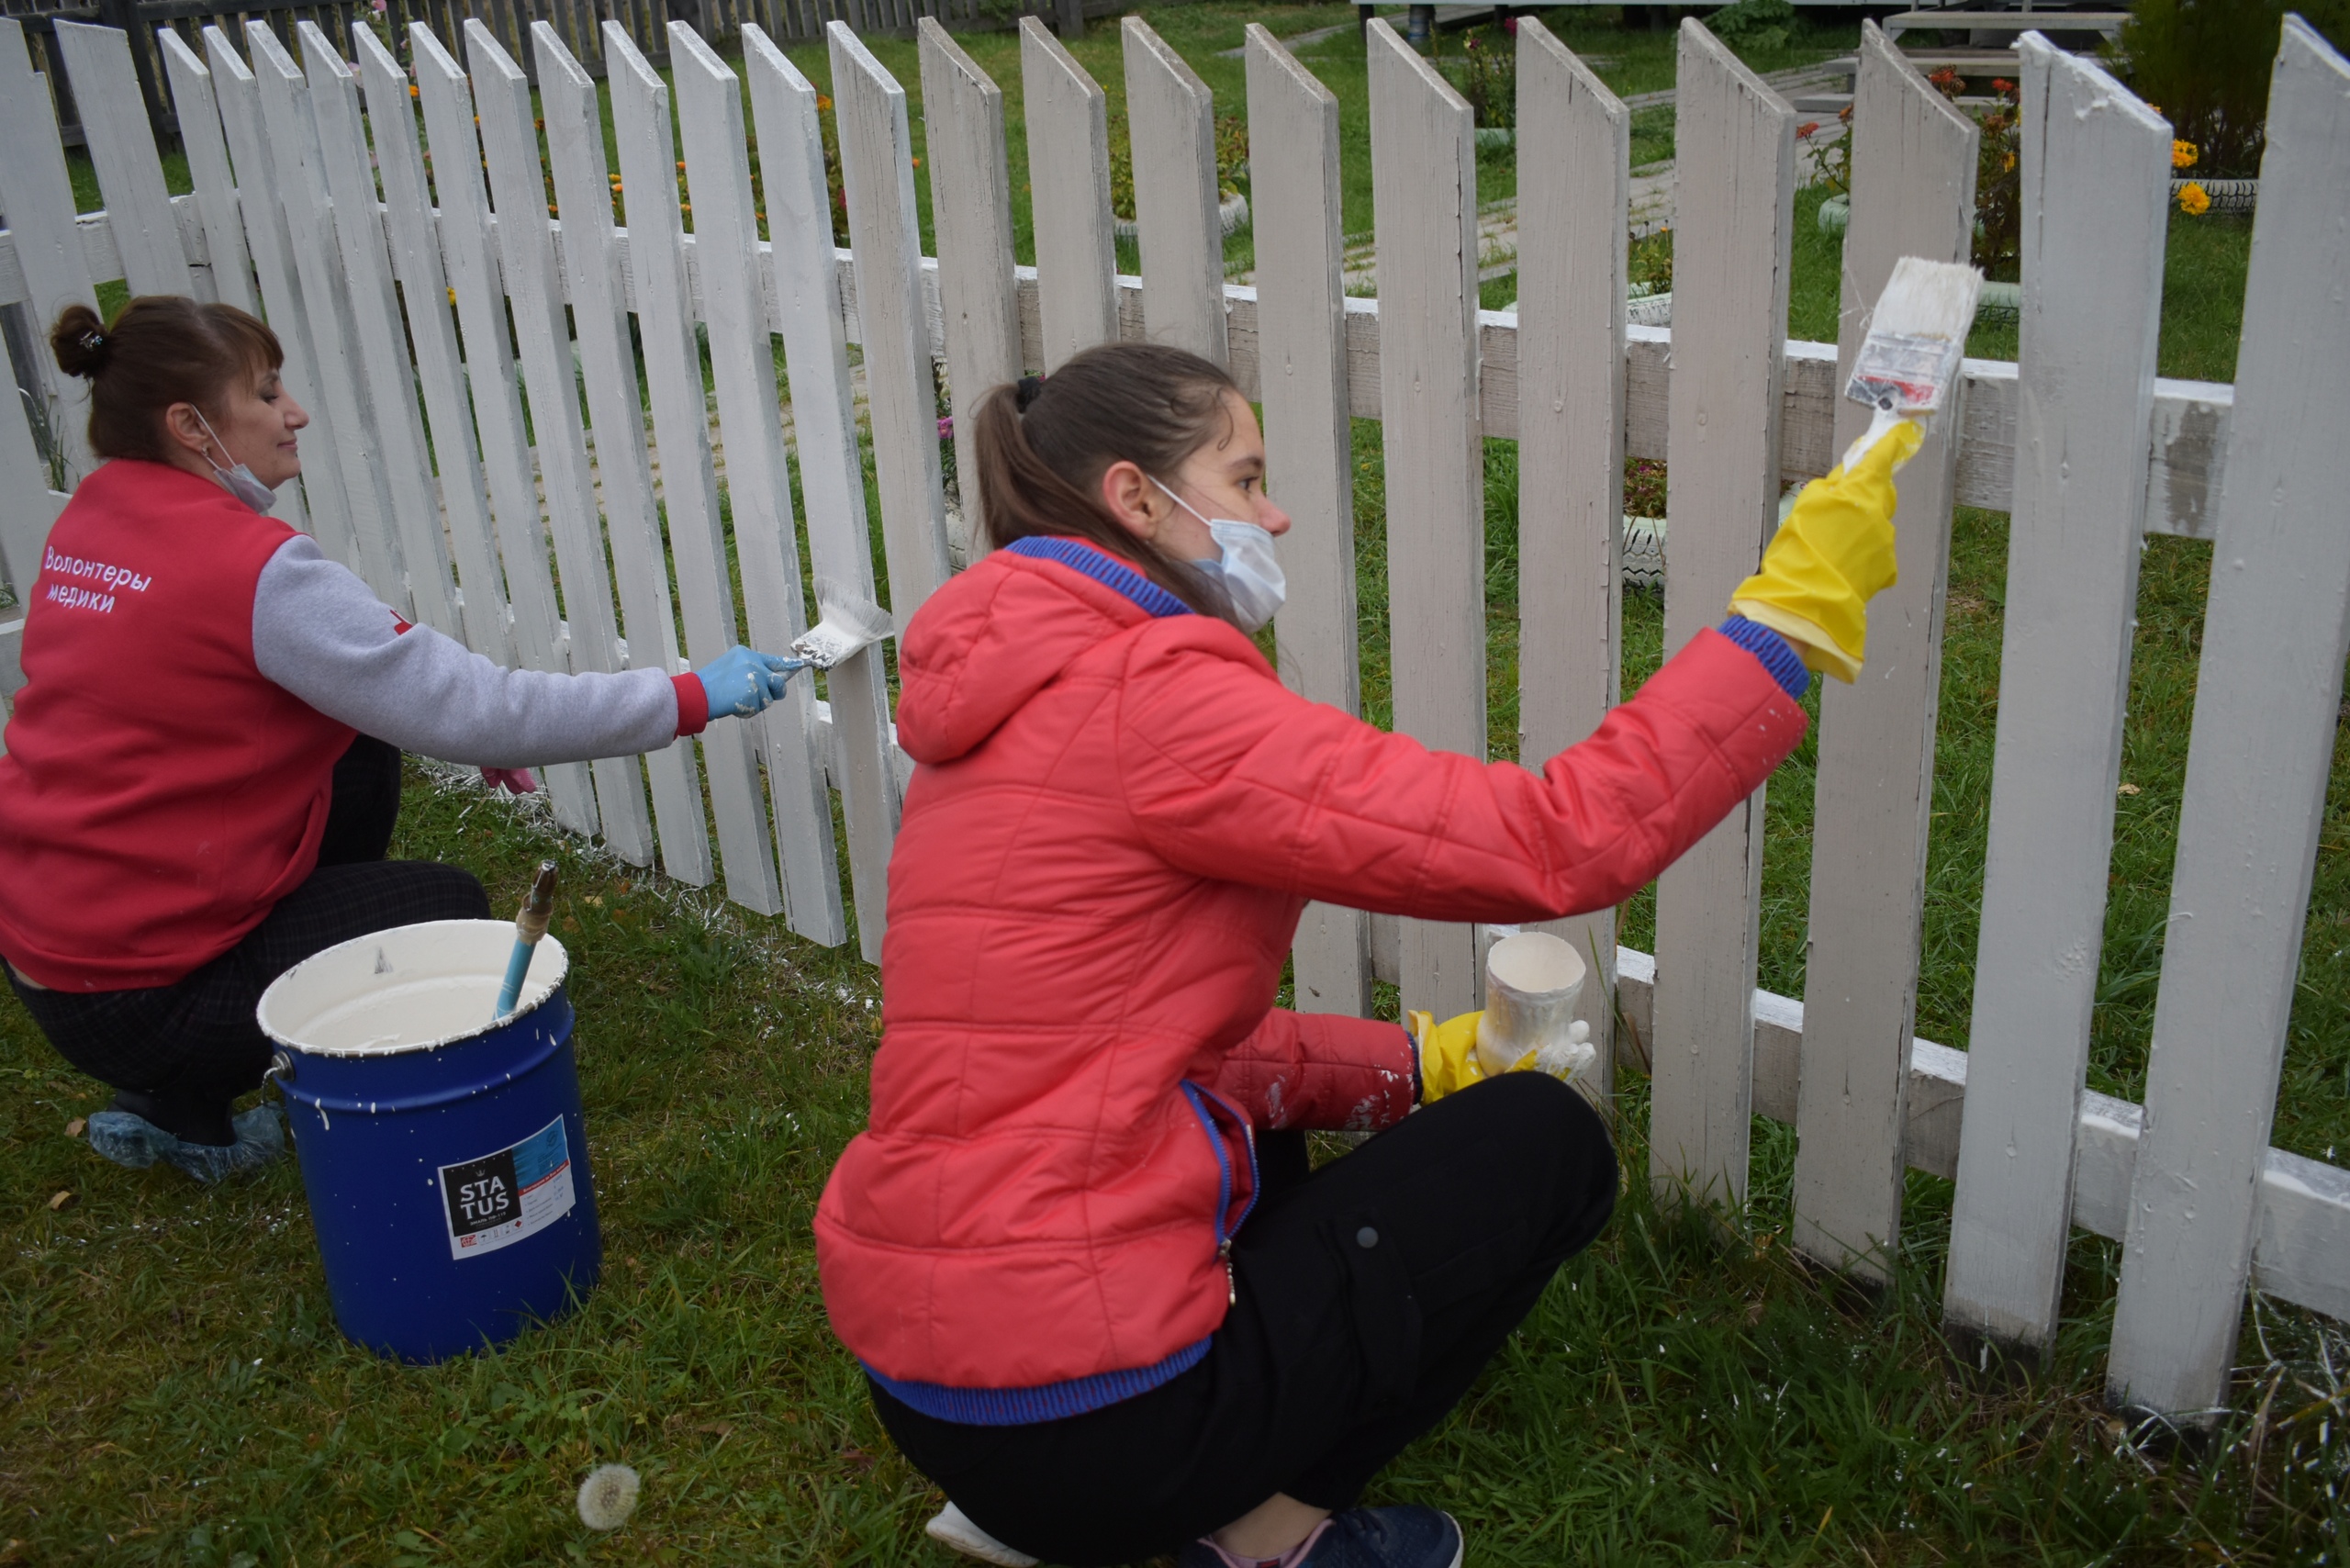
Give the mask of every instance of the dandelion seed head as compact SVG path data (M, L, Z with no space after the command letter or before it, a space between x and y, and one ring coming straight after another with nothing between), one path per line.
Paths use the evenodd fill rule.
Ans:
M630 1518L638 1502L642 1484L638 1473L626 1464L604 1464L590 1472L579 1487L576 1502L579 1518L588 1528L604 1532L617 1529Z

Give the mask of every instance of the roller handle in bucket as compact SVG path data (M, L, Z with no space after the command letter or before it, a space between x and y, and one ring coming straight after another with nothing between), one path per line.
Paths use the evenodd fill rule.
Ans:
M541 862L531 890L516 919L516 938L493 1014L493 1021L507 1018L517 1005L536 943L546 935L551 917L557 867L554 861Z

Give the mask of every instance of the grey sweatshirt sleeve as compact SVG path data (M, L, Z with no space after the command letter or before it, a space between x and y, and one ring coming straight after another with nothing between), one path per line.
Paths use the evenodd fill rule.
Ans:
M399 631L396 615L348 568L325 557L308 536L297 534L274 552L258 577L252 639L260 673L323 713L402 749L447 761L508 768L631 755L666 747L678 734L679 703L669 675L658 669L572 675L507 669L423 625Z

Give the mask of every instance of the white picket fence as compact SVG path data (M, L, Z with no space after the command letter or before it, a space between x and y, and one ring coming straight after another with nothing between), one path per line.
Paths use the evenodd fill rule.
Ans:
M951 571L931 364L945 361L958 415L987 387L1117 335L1178 342L1224 362L1263 409L1293 592L1277 624L1284 676L1314 700L1358 705L1349 417L1383 420L1395 725L1432 745L1487 755L1482 440L1521 442L1521 758L1533 765L1588 733L1618 696L1620 478L1624 454L1673 458L1667 646L1712 623L1769 533L1785 480L1822 472L1862 416L1833 391L1896 256L1967 252L1976 133L1870 28L1862 50L1841 342L1785 341L1796 114L1694 21L1681 34L1675 317L1672 330L1625 324L1628 111L1536 23L1519 30L1520 310L1478 309L1473 128L1468 105L1382 22L1370 28L1378 300L1342 297L1337 101L1260 28L1247 50L1258 285L1224 284L1209 92L1147 26L1125 21L1143 278L1114 274L1103 94L1040 24L1022 25L1037 266L1015 267L1001 92L932 19L920 49L938 259L921 255L905 93L842 22L828 28L852 248L834 248L814 88L752 22L739 69L673 26L674 87L609 23L601 89L543 21L528 74L487 27L411 31L414 77L364 31L356 63L307 24L297 62L265 27L160 38L196 190L168 196L119 32L61 25L107 210L77 218L48 97L14 22L0 26L0 297L47 319L105 279L262 308L287 344L286 383L314 415L305 481L282 508L404 612L503 661L574 671L704 660L735 639L778 647L806 624L799 531L818 574L873 584L850 344L860 347L890 604L909 616ZM2050 1342L2071 1226L2125 1241L2110 1374L2115 1399L2196 1419L2222 1398L2247 1279L2280 1299L2350 1318L2350 1173L2267 1148L2350 630L2349 431L2350 67L2295 22L2278 61L2237 386L2155 377L2170 130L2095 64L2025 41L2023 363L1969 362L1960 418L1905 473L1899 585L1879 599L1863 679L1825 690L1806 1003L1755 991L1761 794L1662 879L1655 957L1619 948L1606 913L1559 925L1589 950L1651 1054L1653 1175L1732 1203L1744 1195L1752 1112L1796 1126L1796 1239L1809 1255L1873 1277L1897 1233L1905 1166L1957 1178L1946 1307L1953 1327L2028 1349ZM547 770L564 824L828 943L877 951L901 782L878 652L768 711L648 756ZM2147 1108L2085 1092L2140 542L2151 531L2217 541ZM2005 661L1971 1054L1912 1039L1949 522L1955 503L2012 512ZM1315 906L1295 949L1301 1006L1361 1013L1376 973L1440 1015L1477 1002L1479 933ZM19 593L39 592L40 542L58 508L28 422L0 414L0 556ZM68 466L87 472L77 399L53 373L44 391ZM598 112L609 92L631 225L617 228ZM850 899L837 868L831 792L842 798ZM667 194L682 151L693 232Z

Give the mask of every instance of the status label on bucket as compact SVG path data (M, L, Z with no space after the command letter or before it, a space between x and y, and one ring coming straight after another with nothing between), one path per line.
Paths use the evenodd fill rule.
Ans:
M491 1252L525 1238L569 1214L576 1202L564 1120L560 1116L520 1143L482 1157L438 1168L448 1215L453 1259Z

